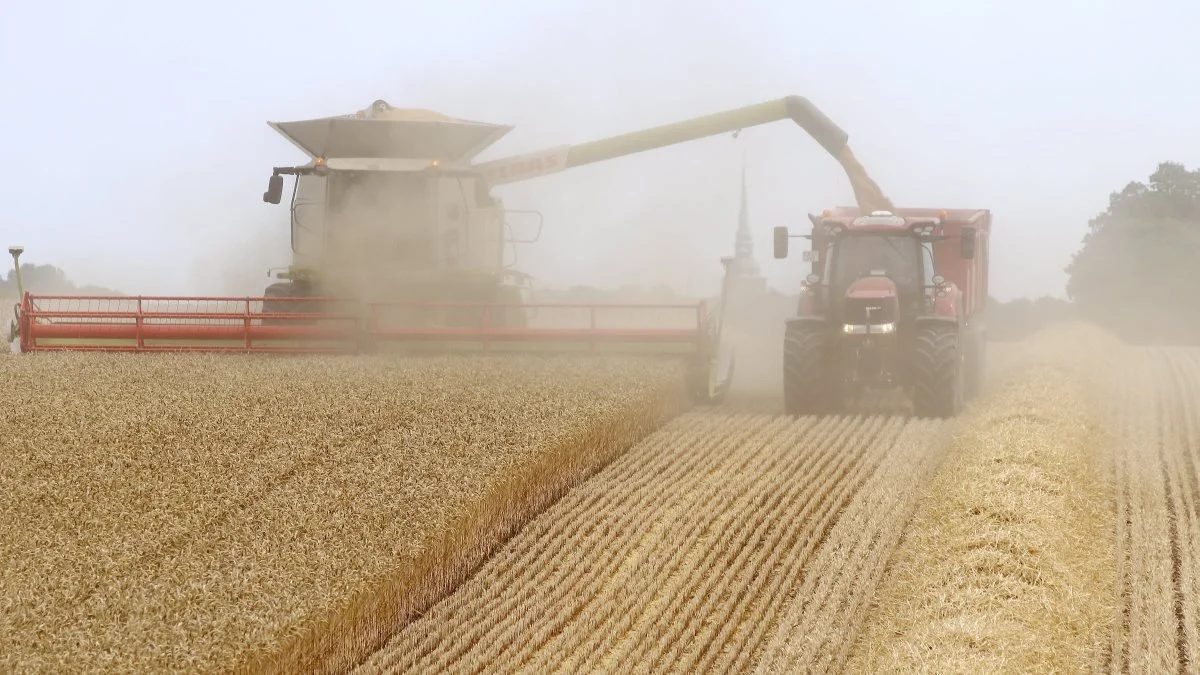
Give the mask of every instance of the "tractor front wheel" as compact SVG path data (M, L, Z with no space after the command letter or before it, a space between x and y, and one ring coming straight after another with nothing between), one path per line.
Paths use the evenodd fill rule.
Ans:
M912 357L913 379L913 413L919 417L947 418L956 416L961 412L964 402L965 369L963 355L960 350L960 335L957 325L936 324L920 327L915 337Z
M784 342L783 375L784 406L785 414L792 416L821 413L831 409L830 402L836 394L828 385L830 380L827 370L826 348L827 337L822 324L787 323Z

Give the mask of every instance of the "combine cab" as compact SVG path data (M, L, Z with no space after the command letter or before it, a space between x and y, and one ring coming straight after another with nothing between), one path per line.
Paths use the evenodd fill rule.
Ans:
M797 317L787 322L784 343L784 396L786 413L794 415L836 411L871 390L901 390L910 398L914 414L924 417L954 417L981 386L984 366L988 241L992 216L985 210L902 209L865 213L855 208L841 208L810 217L812 250L805 253L814 269L803 285ZM774 231L774 257L787 257L790 233L781 226Z
M296 177L290 201L292 262L258 298L56 297L23 294L13 329L20 350L299 352L356 353L390 350L574 350L680 354L691 360L693 386L700 400L717 401L727 389L733 360L719 350L724 297L715 312L703 304L678 306L542 305L531 302L529 278L512 268L517 244L535 242L542 226L540 213L508 210L491 192L492 187L619 157L785 119L793 120L835 157L846 148L847 135L802 97L789 97L577 145L562 146L481 163L474 158L511 131L511 127L452 118L432 111L397 109L381 100L350 115L269 124L310 158L304 165L275 167L262 200L273 205L283 202L285 176ZM513 218L529 218L533 233L520 237Z

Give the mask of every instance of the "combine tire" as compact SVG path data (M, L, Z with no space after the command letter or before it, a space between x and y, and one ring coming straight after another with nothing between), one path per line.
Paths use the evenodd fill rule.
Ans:
M304 289L292 282L280 282L269 285L264 292L263 312L270 313L306 313L314 311L309 302L272 302L271 298L298 298L307 296ZM264 318L261 323L268 326L312 324L316 322L311 320L299 321L290 321L286 319L270 318Z
M835 394L827 385L829 380L826 368L826 335L822 325L808 325L790 322L785 330L783 368L784 409L787 415L819 414L830 409L829 402Z
M496 302L508 305L514 305L495 313L491 318L493 327L514 328L524 328L528 327L527 311L523 304L523 299L519 288L512 286L501 286L498 290L496 296Z
M957 416L963 407L964 399L965 370L959 343L959 334L956 326L933 325L920 327L915 338L912 366L913 370L913 412L918 417L947 418Z

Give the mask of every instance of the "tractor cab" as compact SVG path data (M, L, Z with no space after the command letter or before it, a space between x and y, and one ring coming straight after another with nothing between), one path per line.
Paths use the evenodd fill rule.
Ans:
M821 216L809 216L813 224L811 261L814 270L805 284L812 312L828 313L830 317L843 323L847 334L865 334L873 332L893 332L926 309L935 295L941 278L936 268L933 248L937 219L898 216L886 211L876 211L866 215L836 215L828 211ZM776 234L776 258L787 257L787 230L780 227Z
M932 287L933 263L930 248L910 233L860 232L850 230L828 241L825 250L828 263L824 266L823 283L832 296L844 298L843 303L833 303L832 309L841 313L846 323L866 326L875 323L894 324L918 312L926 296L926 289Z

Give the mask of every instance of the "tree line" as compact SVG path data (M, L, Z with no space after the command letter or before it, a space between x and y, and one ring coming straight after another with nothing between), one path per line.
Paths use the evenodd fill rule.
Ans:
M21 263L21 277L25 290L48 295L121 295L120 293L101 287L90 285L79 285L72 281L63 270L53 265L45 264ZM19 294L15 270L9 269L6 275L0 278L0 299L15 299Z
M1067 300L1048 297L1001 302L990 298L987 318L989 337L995 340L1017 340L1057 320L1082 318L1112 331L1128 342L1140 344L1200 344L1200 301L1194 290L1200 288L1200 170L1188 170L1181 163L1161 162L1146 182L1134 181L1110 195L1107 208L1089 221L1087 232L1066 270L1068 275Z
M1069 277L1066 291L1080 317L1112 330L1129 342L1189 344L1200 342L1200 301L1195 293L1200 287L1200 170L1189 171L1180 163L1162 162L1145 183L1134 181L1110 195L1107 209L1089 221L1089 230L1067 269Z

